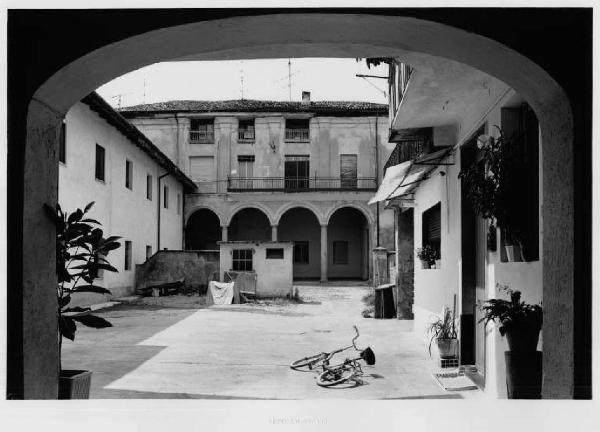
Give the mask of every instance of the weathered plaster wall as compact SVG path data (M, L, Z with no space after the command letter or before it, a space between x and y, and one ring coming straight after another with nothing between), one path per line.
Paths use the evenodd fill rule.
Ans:
M121 236L121 247L108 255L109 262L120 272L103 272L103 276L97 280L98 284L111 290L113 298L133 293L136 265L146 260L146 246L151 246L154 253L157 249L158 177L166 172L145 153L83 103L78 103L66 114L66 164L59 163L59 202L64 210L70 212L92 201L96 202L88 214L101 222L105 235ZM161 249L182 249L183 188L171 175L161 179ZM105 148L105 181L95 180L95 147L97 143ZM74 295L73 304L91 304L105 301L109 296L89 293ZM125 188L125 164L127 159L133 163L133 188ZM131 269L125 270L125 241L132 241ZM152 200L148 200L146 194L146 177L149 173L153 178ZM164 185L169 187L169 206L166 210L163 205ZM177 208L177 195L180 195L180 209Z
M253 249L253 269L257 275L257 296L262 297L283 297L291 295L293 286L292 262L293 246L291 242L220 242L220 264L221 280L224 280L224 272L228 270L232 270L232 251L235 249ZM285 256L281 259L266 259L266 248L282 248Z

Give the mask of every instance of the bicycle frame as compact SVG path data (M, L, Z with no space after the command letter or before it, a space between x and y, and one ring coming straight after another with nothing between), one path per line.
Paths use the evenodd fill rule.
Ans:
M297 369L304 366L308 366L311 371L315 365L320 364L323 366L328 365L330 360L334 355L353 348L358 351L360 351L356 345L356 341L360 335L358 329L356 325L354 325L355 335L352 339L352 344L348 346L337 349L330 352L323 352L312 356L306 357L295 362L290 366L293 369ZM314 358L314 360L306 362L306 364L302 364L302 361L312 359L310 358ZM301 362L300 366L295 367L294 365Z

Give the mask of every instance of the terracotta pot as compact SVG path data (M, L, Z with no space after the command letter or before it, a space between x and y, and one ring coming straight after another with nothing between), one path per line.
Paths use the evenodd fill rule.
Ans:
M457 354L457 339L436 339L437 344L440 358L445 359L456 358Z
M61 370L59 378L59 390L58 399L89 399L89 395L91 383L91 378L92 372L83 370Z

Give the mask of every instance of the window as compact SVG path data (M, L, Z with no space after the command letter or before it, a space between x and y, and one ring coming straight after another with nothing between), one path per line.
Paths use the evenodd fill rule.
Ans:
M309 128L309 119L286 119L285 132L285 141L294 141L305 142L310 141Z
M61 125L61 126L59 142L59 161L65 164L66 164L66 124L64 120L63 121Z
M181 213L181 194L178 193L177 196L177 214L180 215Z
M132 249L132 242L130 241L125 241L125 255L124 270L131 270Z
M163 207L166 209L168 209L169 194L169 189L167 185L164 185L163 190Z
M441 203L437 203L437 204L422 213L422 246L428 245L432 247L436 253L436 258L441 259Z
M214 143L214 123L213 119L192 119L190 123L190 143L194 144L203 143Z
M91 273L90 271L91 275L92 276L96 279L103 279L104 274L104 270L100 268L95 268ZM101 258L105 258L105 255L98 253L96 253L94 257L95 261L99 263Z
M302 155L292 156L285 156L285 165L284 169L285 181L285 188L293 190L304 189L309 189L309 156Z
M146 260L147 260L153 255L152 252L152 246L148 245L146 245Z
M293 248L293 260L294 264L309 264L309 241L295 241Z
M357 189L357 155L353 154L341 154L340 157L340 182L341 188L346 189Z
M252 265L253 249L233 249L233 271L252 271L253 267Z
M284 249L282 248L267 248L266 251L266 259L283 259L284 257Z
M238 170L239 184L239 188L244 189L251 189L253 186L253 180L252 182L253 174L253 169L255 158L255 156L251 155L239 155L238 158Z
M254 142L255 138L255 132L254 119L247 120L240 120L238 130L238 142Z
M95 173L95 178L102 181L105 181L105 149L96 143Z
M133 165L131 161L127 160L126 161L126 165L125 184L126 188L132 190L133 182Z
M148 200L152 201L153 193L152 195L153 185L153 179L152 175L148 174L147 175L147 182L146 187L147 185L146 195Z
M338 264L342 265L344 264L348 264L348 241L333 241L333 264Z

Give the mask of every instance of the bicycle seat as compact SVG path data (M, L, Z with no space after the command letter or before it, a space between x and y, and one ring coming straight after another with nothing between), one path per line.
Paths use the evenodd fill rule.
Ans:
M372 351L370 347L365 348L362 352L361 350L360 356L367 364L368 365L374 365L376 360L374 352Z

